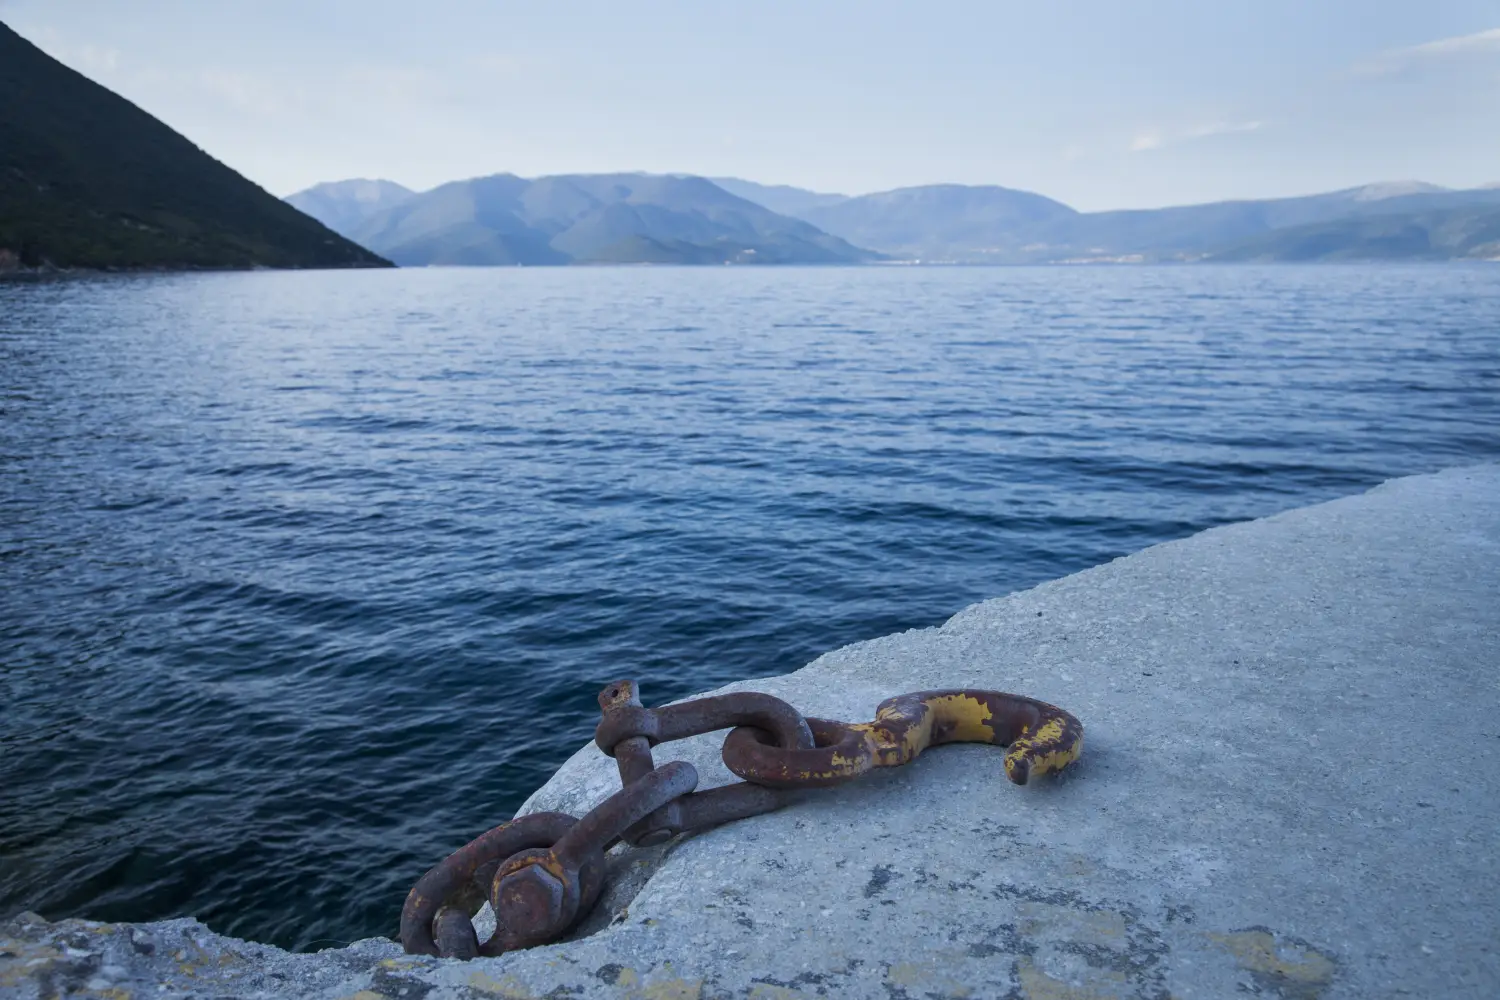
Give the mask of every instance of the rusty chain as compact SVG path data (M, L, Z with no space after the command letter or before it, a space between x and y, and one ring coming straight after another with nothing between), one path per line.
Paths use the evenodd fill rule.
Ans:
M634 847L657 844L677 835L768 812L786 804L790 790L843 784L875 768L904 765L930 746L953 742L980 742L1009 747L1003 762L1008 779L1016 784L1063 769L1081 753L1083 728L1078 719L1056 706L1014 694L977 690L928 691L898 696L880 703L872 723L848 723L804 717L789 704L770 695L746 692L702 698L653 709L644 708L634 681L617 681L598 696L602 717L595 734L595 745L616 760L623 787L581 818L555 812L533 813L488 830L426 873L409 892L401 917L401 939L407 953L466 959L544 944L561 938L591 910L604 886L604 853L621 841ZM730 728L721 752L725 765L743 781L699 792L696 768L683 760L655 766L652 746ZM480 943L471 918L488 901L496 916L496 932Z

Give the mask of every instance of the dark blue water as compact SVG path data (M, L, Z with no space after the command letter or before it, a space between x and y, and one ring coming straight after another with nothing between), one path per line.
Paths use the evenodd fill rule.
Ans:
M392 932L407 887L448 851L503 818L591 733L597 690L613 677L638 677L652 703L744 677L783 672L846 642L940 622L963 606L1211 526L1358 491L1385 478L1500 456L1500 266L1217 269L534 269L117 277L0 284L0 910L135 920L196 913L217 930L300 948Z

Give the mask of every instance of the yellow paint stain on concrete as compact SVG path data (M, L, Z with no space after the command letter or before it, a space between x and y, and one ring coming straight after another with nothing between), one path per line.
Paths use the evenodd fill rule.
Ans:
M173 956L177 962L179 972L187 977L196 978L200 969L212 963L221 966L234 963L239 958L226 953L215 959L200 945L195 941L190 940L189 944L193 952L190 958L186 950L179 949Z
M1065 937L1070 941L1107 947L1117 948L1126 940L1127 926L1124 914L1110 910L1089 911L1039 902L1024 902L1016 908L1021 920L1017 929L1026 937L1036 937L1045 934Z
M1017 967L1022 993L1029 1000L1121 1000L1128 995L1129 984L1124 975L1117 972L1102 970L1091 970L1089 982L1081 984L1068 983L1051 976L1039 968L1029 956L1023 956L1018 960Z
M617 995L634 1000L698 1000L702 992L702 979L691 980L672 976L672 963L665 963L662 968L665 977L643 982L640 973L632 967L621 968L612 985Z
M392 958L384 959L377 963L379 967L391 970L403 971L417 968L425 964L422 960L411 958L402 959Z
M1336 964L1330 958L1311 948L1296 946L1278 945L1273 935L1264 931L1252 930L1225 934L1207 934L1208 939L1222 947L1232 955L1239 966L1249 971L1282 977L1307 986L1320 988L1331 982L1336 970Z
M128 990L120 987L111 987L102 989L85 989L82 995L97 998L101 1000L132 1000L133 996Z
M639 995L644 1000L699 1000L702 993L702 979L690 980L675 978L654 981L646 985Z
M468 978L468 985L475 990L511 1000L534 1000L534 996L526 986L510 975L498 980L480 971L473 971Z
M659 977L643 982L639 973L631 967L623 968L617 977L614 986L631 1000L698 1000L702 992L702 979L687 979L675 976L672 962L664 962L661 968Z
M889 982L904 989L926 993L940 991L947 995L957 997L968 997L971 991L968 986L948 975L943 966L932 963L900 963L889 966L886 977Z
M13 939L2 939L0 943L0 959L4 960L0 965L0 992L7 994L46 972L57 962L65 960L66 956L62 950L54 946ZM102 1000L131 1000L132 993L116 986L96 989L84 988L79 996L98 997Z
M0 988L13 988L49 967L52 963L63 958L62 952L55 947L16 940L7 939L0 942L0 954L9 959L0 969Z
M899 963L890 967L887 973L887 978L897 985L905 987L921 985L926 977L926 971L922 966L915 963Z
M799 990L757 982L747 995L748 1000L804 1000L809 996Z

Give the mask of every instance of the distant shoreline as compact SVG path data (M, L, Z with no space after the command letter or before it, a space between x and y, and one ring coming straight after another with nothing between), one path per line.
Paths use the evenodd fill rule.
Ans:
M55 278L142 275L399 271L412 272L446 270L476 271L541 270L549 271L636 269L644 268L702 271L730 268L759 271L816 269L821 270L884 268L893 269L979 269L1012 270L1047 268L1069 269L1094 268L1104 269L1177 268L1315 267L1320 269L1417 266L1430 267L1500 264L1500 257L1417 259L1412 258L1290 261L1280 260L1216 261L1048 261L1034 262L900 261L896 260L857 262L762 264L698 264L639 262L613 262L517 265L460 265L309 267L210 267L186 265L179 267L28 267L0 268L0 283Z

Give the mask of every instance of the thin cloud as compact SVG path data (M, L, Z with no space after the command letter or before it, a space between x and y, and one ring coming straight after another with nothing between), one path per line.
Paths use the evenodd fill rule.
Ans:
M1392 75L1416 66L1472 55L1500 54L1500 28L1493 28L1467 35L1451 37L1404 48L1388 50L1356 64L1350 70L1351 75L1368 77Z
M1208 137L1257 131L1265 124L1258 120L1236 122L1232 121L1216 121L1189 128L1170 131L1158 128L1143 129L1133 137L1129 145L1130 151L1139 153Z
M286 109L288 103L286 90L262 75L214 69L199 71L196 82L201 88L236 110L248 114L274 118Z
M503 78L516 77L534 68L536 63L532 60L508 53L494 53L469 59L468 66L478 75Z

